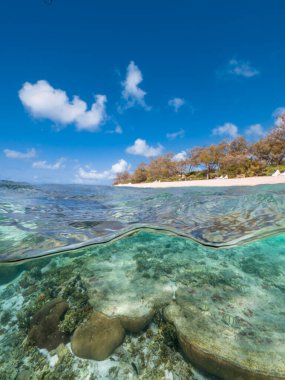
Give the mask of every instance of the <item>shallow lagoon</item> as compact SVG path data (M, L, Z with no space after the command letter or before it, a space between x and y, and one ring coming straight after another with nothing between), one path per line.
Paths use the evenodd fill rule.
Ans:
M46 187L40 189L28 186L6 184L2 189L1 241L0 290L0 379L184 379L207 379L214 375L222 379L285 379L285 275L284 186L260 187L254 189L221 189L203 192L199 190L142 191L139 201L138 191L89 188L78 189ZM79 244L87 245L76 249Z
M195 366L227 379L270 379L285 378L285 251L285 234L255 241L238 247L216 249L204 246L191 240L170 234L148 230L143 230L132 235L109 243L93 246L47 258L34 259L18 264L2 264L2 270L16 278L0 287L1 332L0 341L0 379L13 378L27 370L36 379L51 379L55 378L86 379L92 372L96 378L174 378L179 379L196 378ZM119 320L123 327L125 338L116 350L104 361L80 359L73 353L69 342L77 327L89 318L94 310ZM66 301L68 308L59 323L63 337L47 350L43 346L39 351L29 340L33 327L33 316L53 299ZM51 345L48 336L40 341L42 345Z

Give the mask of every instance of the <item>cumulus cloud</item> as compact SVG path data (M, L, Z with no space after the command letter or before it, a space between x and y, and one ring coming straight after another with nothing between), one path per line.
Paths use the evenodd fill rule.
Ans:
M213 129L212 132L213 135L224 136L222 135L227 135L233 138L237 137L238 133L238 127L235 125L231 123L226 123L223 125Z
M36 169L54 170L57 170L63 168L64 166L65 159L64 158L60 158L53 164L48 163L46 160L41 161L37 161L32 164L32 167Z
M20 159L25 159L34 158L36 155L37 154L35 149L33 148L31 149L30 149L25 152L21 152L9 149L4 149L4 153L7 158Z
M136 155L140 155L148 158L158 156L162 153L163 149L164 149L162 145L158 144L158 146L156 147L149 146L145 140L139 138L135 140L134 144L126 149L126 152L130 154Z
M90 169L85 169L80 167L76 176L76 179L80 181L96 181L104 179L110 179L110 175L109 171L98 172L98 171Z
M173 156L173 161L179 162L180 161L186 160L187 156L187 152L186 151L182 151Z
M266 133L265 132L261 124L253 124L248 127L245 132L248 136L255 137L257 138L264 137Z
M113 164L111 168L111 172L116 174L121 173L125 171L130 169L130 165L123 159L120 159L117 163Z
M107 170L100 172L94 169L90 169L89 167L85 168L80 167L77 174L76 175L76 180L81 183L84 182L90 182L90 183L102 180L109 180L113 179L116 175L116 174L121 173L125 171L130 169L130 165L123 159L120 159L117 163L113 164L110 170Z
M285 107L280 107L278 108L274 111L273 116L276 120L276 125L279 126L283 123L285 122L281 119L281 115L285 114Z
M78 96L74 96L73 99L69 99L69 98L64 90L54 88L45 80L40 80L34 84L27 82L23 85L19 92L19 98L24 106L33 117L37 118L48 119L56 123L64 126L68 124L74 123L78 130L97 131L102 123L103 124L106 119L105 105L107 100L106 96L102 95L95 95L95 100L89 111L85 101L81 100Z
M128 64L126 78L122 85L123 87L122 96L125 101L125 104L124 108L127 109L132 107L136 105L139 105L147 110L150 110L150 108L145 102L145 97L147 93L139 87L140 83L143 81L143 77L142 73L136 64L132 61Z
M185 100L182 98L176 97L172 99L171 98L168 102L168 105L173 108L175 112L178 112L180 108L184 105L185 105Z
M179 130L179 131L171 133L167 133L166 137L170 140L173 140L177 138L178 137L183 137L185 133L186 132L182 129Z
M249 61L243 61L235 59L231 59L228 64L226 72L231 75L239 76L247 78L253 77L261 73L260 72L260 71L252 66Z

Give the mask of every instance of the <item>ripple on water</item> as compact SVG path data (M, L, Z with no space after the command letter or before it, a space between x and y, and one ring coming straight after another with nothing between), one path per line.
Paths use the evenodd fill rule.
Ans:
M236 188L210 188L142 189L116 188L104 186L49 185L35 186L4 181L0 181L0 237L1 241L5 238L5 246L0 244L0 260L34 256L36 251L42 254L48 249L87 241L91 239L107 239L115 232L119 233L126 229L145 224L155 227L172 228L205 244L226 245L285 231L285 185L278 185ZM28 245L23 232L30 234ZM6 227L11 228L11 233L6 233Z

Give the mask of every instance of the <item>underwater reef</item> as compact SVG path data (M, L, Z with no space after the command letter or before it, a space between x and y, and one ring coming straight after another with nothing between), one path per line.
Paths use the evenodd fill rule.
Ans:
M191 240L164 232L140 230L131 235L103 244L90 246L53 256L27 260L18 263L0 264L2 282L0 286L0 379L34 380L71 379L209 379L213 376L227 380L243 379L262 380L285 379L285 235L277 235L234 247L216 249L204 246Z

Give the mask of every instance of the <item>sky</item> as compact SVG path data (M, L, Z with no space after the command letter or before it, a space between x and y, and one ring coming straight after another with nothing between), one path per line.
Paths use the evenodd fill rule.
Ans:
M0 69L0 179L45 183L111 183L115 175L124 170L134 170L140 162L147 162L161 154L171 151L177 160L182 159L187 150L195 146L202 146L243 135L251 141L261 138L274 124L274 114L285 107L285 2L281 0L241 0L237 1L219 0L142 0L26 0L8 0L0 3L0 46L1 50Z

